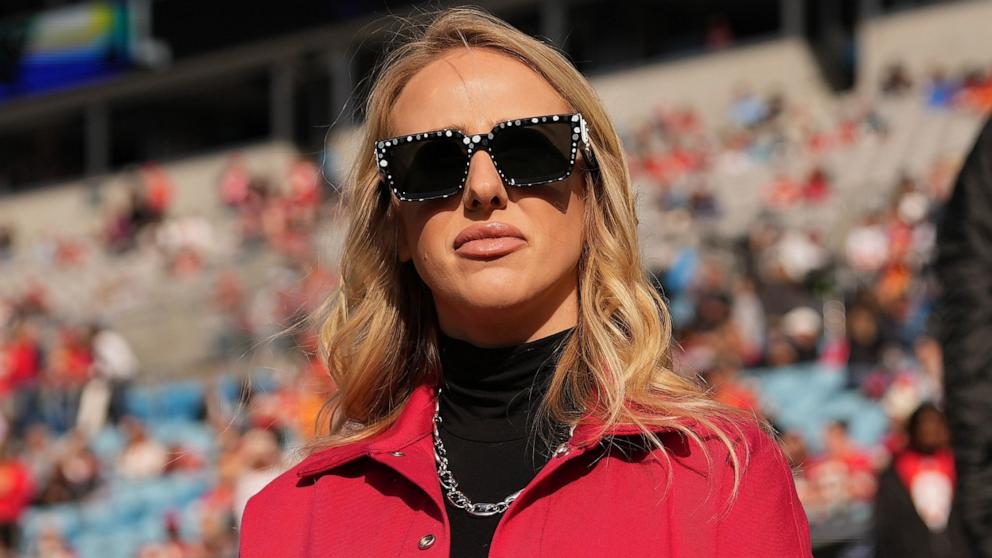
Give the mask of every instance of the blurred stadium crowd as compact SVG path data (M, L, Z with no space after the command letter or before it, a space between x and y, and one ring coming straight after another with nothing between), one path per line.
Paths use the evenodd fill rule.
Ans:
M836 103L833 120L817 121L799 100L738 92L715 129L690 110L662 110L644 128L628 131L632 170L649 191L669 230L666 246L678 247L655 274L672 307L683 365L702 374L719 400L767 416L782 434L782 444L795 469L796 485L811 522L814 545L847 556L870 556L881 530L901 526L872 521L876 506L892 496L892 484L879 481L895 477L912 487L915 475L935 472L938 480L912 497L927 527L942 531L949 520L954 474L947 427L939 407L942 391L942 357L936 329L941 325L932 310L938 292L930 266L935 249L935 226L965 152L951 152L949 134L970 138L992 107L992 76L987 69L950 77L941 72L912 78L894 65L873 100L850 98ZM742 234L722 236L715 228L739 210L740 186L756 173L762 178L746 191L761 193L760 204ZM889 170L881 146L898 145L921 118L936 126L928 131L944 138L919 152L919 141L909 141L914 158L894 157ZM851 184L864 185L861 157L871 159L872 171L890 179L876 184L877 191L850 194ZM932 454L938 457L919 469L907 465Z
M621 131L638 191L649 270L671 307L676 331L679 369L704 376L716 399L766 415L778 428L813 529L814 546L825 555L868 556L874 540L873 512L894 484L927 472L933 480L927 491L913 492L913 503L928 526L940 530L948 523L954 473L940 401L941 355L931 311L937 292L931 271L936 222L971 138L992 109L992 66L919 75L893 64L873 95L832 98L827 104L742 88L728 92L723 114L702 114L687 106L664 105ZM278 176L255 172L248 153L235 152L212 184L219 217L173 212L175 178L154 160L133 171L126 198L97 207L102 226L90 236L52 234L23 243L15 226L0 224L0 276L19 276L0 286L0 539L7 552L28 556L234 557L237 552L237 525L246 499L299 457L292 449L315 436L315 418L332 387L315 355L313 331L289 328L315 309L338 281L323 248L343 216L317 164L300 155ZM105 319L108 308L168 292L174 286L204 285L223 324L210 343L212 358L181 378L150 383L127 337ZM113 275L91 283L77 278L109 265Z
M2 395L2 531L5 545L36 556L106 555L115 556L235 556L236 526L247 498L283 469L283 449L313 435L315 415L329 391L326 373L313 357L314 339L305 332L291 333L268 343L293 356L287 376L258 368L254 374L216 374L203 379L148 385L134 383L142 365L123 334L95 321L66 317L50 299L43 271L66 268L81 274L105 257L124 258L127 266L155 265L157 278L142 294L152 297L160 284L205 273L215 233L203 217L175 217L169 213L171 180L161 167L151 164L141 170L125 206L107 208L104 228L88 238L45 239L27 248L24 260L7 248L2 266L29 262L39 274L27 286L0 299ZM302 158L277 185L251 175L237 154L217 182L218 202L227 208L230 227L237 234L237 257L260 253L276 255L284 262L281 277L264 292L247 293L235 265L211 274L213 303L230 321L216 340L216 357L236 368L247 365L246 353L265 331L254 326L258 320L284 329L315 308L337 281L332 271L316 267L310 240L318 220L335 218L316 166Z

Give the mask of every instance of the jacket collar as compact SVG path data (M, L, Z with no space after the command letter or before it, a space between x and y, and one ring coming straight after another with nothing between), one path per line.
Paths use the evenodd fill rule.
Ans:
M433 385L425 383L415 388L397 419L385 432L368 439L316 451L302 460L296 472L299 477L314 475L339 466L363 456L374 453L398 451L419 439L432 433L436 389Z
M297 477L306 477L322 473L364 456L398 451L433 433L433 415L435 410L436 388L433 384L425 383L415 388L396 421L384 432L369 439L315 451L301 461L297 467ZM568 444L573 448L585 448L598 443L602 436L631 436L641 434L641 429L633 424L620 424L604 430L602 421L592 415L586 415L576 427ZM652 427L652 432L659 433L674 430L671 426ZM688 425L695 422L686 418L683 423Z

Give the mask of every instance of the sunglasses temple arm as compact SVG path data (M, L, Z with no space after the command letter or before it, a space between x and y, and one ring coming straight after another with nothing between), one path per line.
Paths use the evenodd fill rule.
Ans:
M591 139L588 130L588 124L584 117L580 115L581 136L580 141L582 151L586 159L586 166L591 169L594 169L598 168L598 163L592 148Z

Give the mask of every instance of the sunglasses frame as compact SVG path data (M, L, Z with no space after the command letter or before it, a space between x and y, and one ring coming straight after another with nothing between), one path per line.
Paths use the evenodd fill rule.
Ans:
M377 169L382 180L400 201L415 202L446 198L458 194L463 190L474 153L479 150L487 151L496 169L504 183L511 186L522 187L536 186L562 180L572 175L580 145L589 164L593 161L593 153L586 121L580 112L575 113L542 115L508 120L497 123L488 133L469 135L456 128L448 128L383 139L376 142L373 150ZM551 122L571 122L572 128L569 165L564 175L553 179L519 184L514 178L505 175L491 149L491 143L500 131L512 127L521 127L539 125ZM438 192L442 193L421 197L408 197L398 190L392 175L389 171L389 148L402 144L436 139L441 137L459 138L466 151L465 168L458 185Z

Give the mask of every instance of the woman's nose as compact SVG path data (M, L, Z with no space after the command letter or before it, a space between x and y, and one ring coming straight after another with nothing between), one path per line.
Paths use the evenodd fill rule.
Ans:
M480 150L473 153L463 195L463 202L466 208L472 210L483 209L487 210L505 207L508 196L502 180L488 152ZM481 153L485 154L481 157L477 157Z

